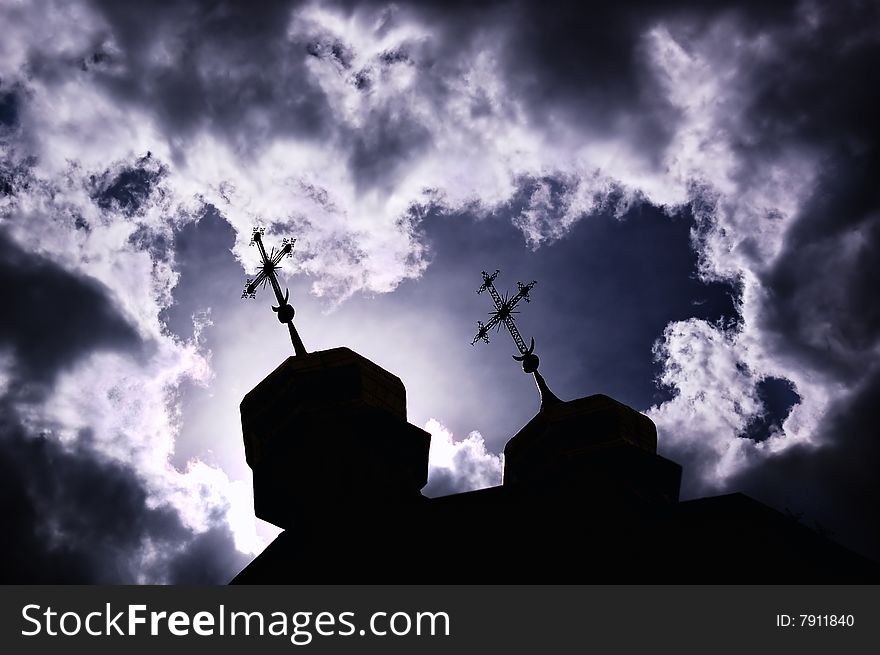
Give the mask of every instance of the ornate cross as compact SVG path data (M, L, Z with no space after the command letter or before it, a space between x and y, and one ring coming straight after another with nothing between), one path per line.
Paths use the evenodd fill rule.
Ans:
M277 252L274 246L268 254L262 242L262 235L266 228L254 228L249 246L258 246L261 257L261 266L255 278L247 279L241 298L255 299L257 288L271 284L279 306L272 307L280 322L288 326L296 356L302 356L308 354L293 323L295 311L288 301L289 297L289 290L285 289L283 295L277 277L277 271L281 269L279 263L283 257L291 257L295 239L282 239L282 246Z
M487 290L492 298L496 308L495 312L490 312L491 317L487 325L478 320L478 331L472 342L472 346L479 340L489 343L488 333L493 327L498 331L503 323L507 328L520 352L520 356L513 356L515 360L522 361L534 351L534 339L531 339L531 346L527 347L514 322L513 314L520 313L513 308L522 300L530 302L529 293L536 283L536 280L526 284L518 282L518 293L512 298L508 298L507 294L502 296L494 286L494 281L501 271L497 270L492 274L482 271L483 283L477 291L478 295Z
M512 355L516 361L521 361L524 372L534 374L542 400L542 408L549 404L561 402L548 388L542 376L538 373L539 359L534 353L535 343L534 338L530 338L530 344L528 348L514 321L513 315L520 312L513 310L522 299L530 303L529 293L536 284L536 280L526 284L517 282L518 292L511 299L507 294L501 295L494 286L494 281L501 271L497 270L492 274L482 271L483 283L477 291L478 295L487 290L494 301L495 311L489 312L490 320L485 324L478 320L478 332L472 341L472 346L479 340L489 343L488 333L493 328L499 331L502 324L507 328L521 355Z

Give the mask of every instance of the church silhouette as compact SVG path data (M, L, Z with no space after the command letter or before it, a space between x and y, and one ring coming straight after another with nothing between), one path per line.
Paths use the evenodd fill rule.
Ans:
M504 477L501 486L430 499L419 493L427 480L430 434L407 422L405 387L399 378L345 347L290 357L249 392L240 405L247 462L253 470L255 515L285 530L233 580L237 584L294 583L861 583L878 581L878 566L787 516L739 493L679 502L680 466L656 454L657 432L650 418L602 394L564 402L545 394L540 411L508 442L504 450Z

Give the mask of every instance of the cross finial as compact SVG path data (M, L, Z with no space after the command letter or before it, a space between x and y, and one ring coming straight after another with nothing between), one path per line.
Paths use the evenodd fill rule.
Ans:
M269 283L272 287L279 305L271 307L281 323L287 324L296 356L308 354L293 323L295 311L289 301L289 290L285 289L283 295L277 277L277 271L281 269L279 265L282 258L292 256L292 251L296 240L286 238L282 239L282 246L278 251L273 247L268 254L261 240L266 228L254 227L252 233L252 237L249 245L258 247L261 258L260 268L256 276L252 279L247 279L241 298L255 299L257 288L265 287Z
M495 311L491 312L489 321L485 324L478 320L478 332L472 341L472 345L481 340L488 344L489 340L488 333L493 328L499 331L502 324L507 328L520 354L511 356L516 360L522 362L523 372L534 374L542 400L542 409L549 404L561 402L549 389L541 375L538 371L539 359L534 353L535 343L534 338L529 339L531 345L527 346L514 321L513 315L519 313L514 309L521 300L530 301L529 293L537 282L533 280L527 284L517 282L518 292L510 299L507 294L502 295L495 289L494 282L501 271L497 270L493 273L482 272L483 282L476 294L481 294L485 291L489 292L495 306Z

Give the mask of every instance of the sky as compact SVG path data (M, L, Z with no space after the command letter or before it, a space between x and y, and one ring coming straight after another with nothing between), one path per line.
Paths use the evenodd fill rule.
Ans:
M499 269L498 290L515 292L517 282L538 281L516 321L526 340L534 337L544 377L563 400L603 392L647 414L658 426L658 453L683 465L682 498L745 492L869 557L880 558L878 431L880 420L880 204L877 191L880 10L873 2L378 2L0 1L0 280L8 295L0 322L0 503L4 523L0 578L4 582L223 583L233 576L279 532L253 516L250 472L245 463L238 406L243 396L293 351L265 290L253 301L238 297L258 258L248 243L253 226L264 226L267 245L298 239L280 274L297 311L297 327L309 351L346 345L399 376L407 387L409 421L432 433L428 496L500 484L504 443L539 410L534 383L509 356L517 352L505 332L472 347L476 326L493 307L477 293L481 272Z

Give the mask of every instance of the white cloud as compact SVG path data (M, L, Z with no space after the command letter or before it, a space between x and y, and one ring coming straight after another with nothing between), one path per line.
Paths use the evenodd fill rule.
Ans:
M813 383L798 370L772 368L756 355L746 332L696 319L668 324L654 351L664 368L657 381L674 390L674 398L650 409L648 415L658 424L660 453L684 464L686 475L686 491L688 495L723 489L726 481L761 459L796 445L810 444L815 426L822 416L828 400L824 387ZM749 422L765 410L756 391L758 382L771 375L770 370L792 379L802 400L795 406L778 431L759 443L741 437Z
M428 483L422 493L429 496L439 496L485 488L501 484L503 469L502 457L488 451L483 438L477 431L471 432L464 440L456 441L452 433L436 419L430 419L423 428L431 434Z

